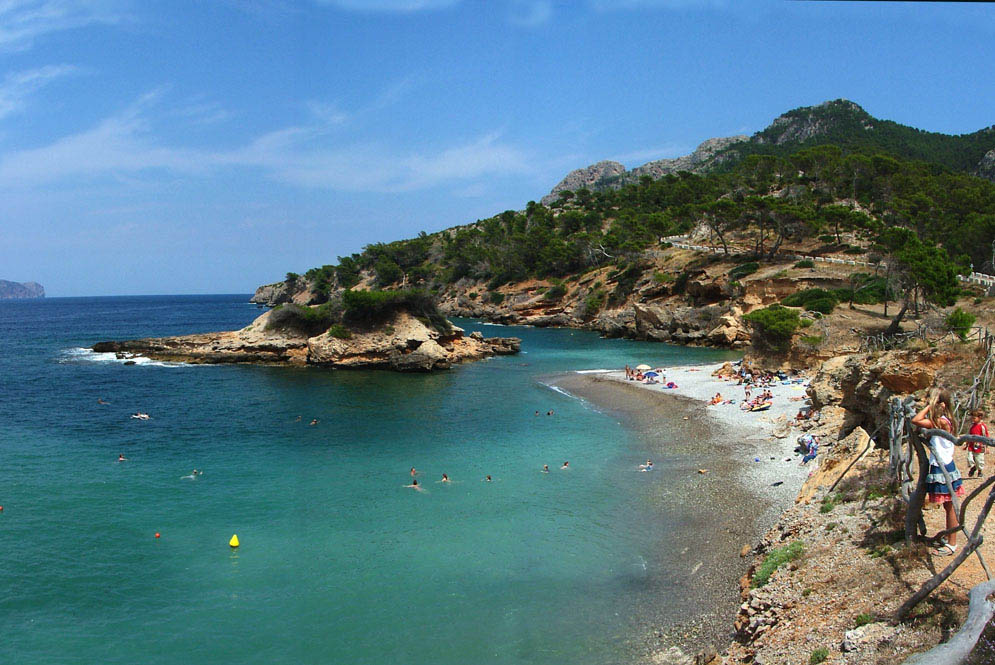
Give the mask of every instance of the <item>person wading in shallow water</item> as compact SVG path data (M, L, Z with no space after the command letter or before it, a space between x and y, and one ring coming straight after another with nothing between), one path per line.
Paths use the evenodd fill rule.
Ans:
M959 497L964 495L961 477L953 458L955 446L953 442L938 434L933 434L930 439L930 447L936 451L936 456L931 452L929 460L930 465L927 480L929 502L942 504L946 514L946 530L956 528L959 524L953 505L952 498L943 473L944 468L950 476L954 493ZM927 404L912 420L913 424L923 429L940 429L953 434L952 401L947 391L940 391L931 398ZM957 532L953 530L933 553L945 557L954 554L956 550Z

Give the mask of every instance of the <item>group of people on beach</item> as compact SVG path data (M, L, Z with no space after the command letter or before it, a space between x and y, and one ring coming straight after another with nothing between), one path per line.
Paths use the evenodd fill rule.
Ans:
M932 433L929 440L930 449L929 468L926 487L930 503L943 505L945 513L945 524L948 535L940 539L940 544L934 551L935 555L946 556L956 554L958 519L954 506L951 491L958 497L964 496L963 480L954 459L955 442L939 433ZM934 393L912 420L913 424L925 430L941 430L956 437L952 411L953 403L948 391L941 390ZM983 477L985 462L985 442L968 440L963 446L967 449L968 465L968 477ZM969 434L978 437L988 438L988 429L984 421L985 411L975 410L970 413L972 422Z

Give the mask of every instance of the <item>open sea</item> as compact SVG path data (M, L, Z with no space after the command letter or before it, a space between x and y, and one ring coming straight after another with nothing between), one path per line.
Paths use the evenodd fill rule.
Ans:
M664 504L667 468L639 474L635 466L660 452L613 417L547 385L547 376L575 370L714 362L734 356L728 352L602 338L584 331L501 327L460 320L457 325L491 336L520 336L524 352L427 374L257 366L189 366L147 362L132 365L84 350L97 341L237 329L262 313L243 295L77 298L0 302L0 663L146 663L539 664L635 663L649 633L681 609L682 574L670 551L681 530L680 515ZM408 489L411 466L426 491ZM234 533L242 544L236 551L227 544ZM148 412L152 420L131 419L136 411ZM454 482L437 483L444 471Z

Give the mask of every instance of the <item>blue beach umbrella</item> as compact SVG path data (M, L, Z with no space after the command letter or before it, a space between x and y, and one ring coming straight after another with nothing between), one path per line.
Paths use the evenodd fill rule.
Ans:
M653 371L649 371L644 373L644 377L656 377L660 375L657 372Z

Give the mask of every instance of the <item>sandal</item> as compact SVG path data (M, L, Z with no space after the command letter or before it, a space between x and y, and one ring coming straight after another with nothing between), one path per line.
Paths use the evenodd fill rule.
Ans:
M955 554L956 550L956 546L948 543L943 543L941 546L933 550L933 554L937 556L951 556Z

